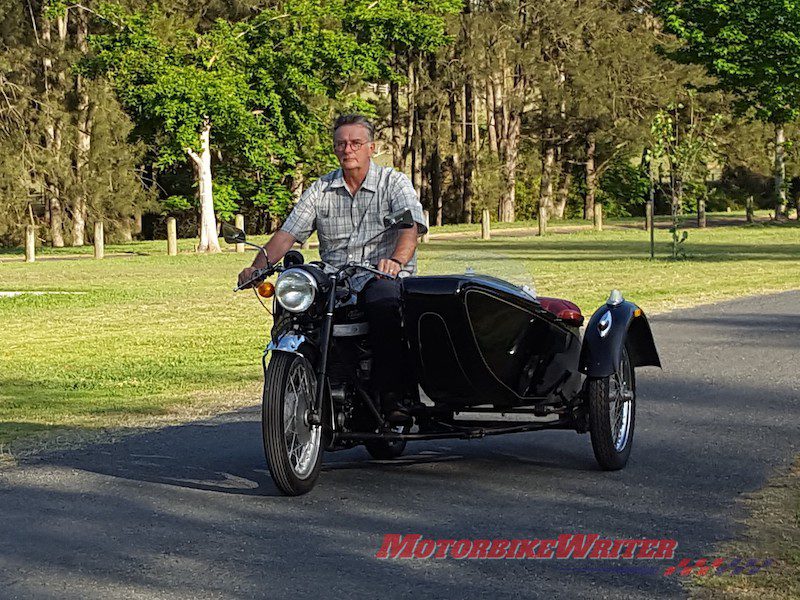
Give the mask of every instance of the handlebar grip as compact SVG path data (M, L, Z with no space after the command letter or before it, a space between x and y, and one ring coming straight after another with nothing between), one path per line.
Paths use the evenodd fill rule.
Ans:
M273 267L269 265L263 268L257 269L253 272L253 275L250 280L241 285L236 286L233 291L235 292L244 289L250 285L264 279L273 273Z

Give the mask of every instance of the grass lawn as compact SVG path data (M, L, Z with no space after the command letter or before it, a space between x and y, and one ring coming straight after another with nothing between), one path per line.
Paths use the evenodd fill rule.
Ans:
M102 428L228 401L247 392L242 400L257 401L261 352L267 341L270 319L251 293L231 293L237 273L253 256L230 253L202 256L187 252L169 258L151 242L124 245L144 254L124 258L0 263L0 291L37 290L86 292L80 295L53 295L0 298L0 443L56 427ZM590 314L615 286L650 312L738 296L800 287L800 228L796 223L713 228L689 234L689 261L648 260L647 234L640 230L581 231L544 237L497 235L490 241L462 238L432 240L420 250L420 271L429 274L463 272L467 266L521 284L534 282L539 294L570 298ZM667 256L669 233L657 230L657 255ZM182 246L189 251L194 241L184 239Z

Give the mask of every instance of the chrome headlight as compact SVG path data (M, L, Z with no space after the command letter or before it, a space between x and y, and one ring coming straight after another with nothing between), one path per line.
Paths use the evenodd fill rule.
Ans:
M311 306L315 299L318 288L317 282L312 275L301 269L292 268L285 271L278 277L275 288L276 299L284 309L296 313L305 311Z

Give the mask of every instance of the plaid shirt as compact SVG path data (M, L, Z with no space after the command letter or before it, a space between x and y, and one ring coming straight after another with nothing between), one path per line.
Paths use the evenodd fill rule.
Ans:
M411 182L406 175L390 167L381 167L371 162L367 175L360 188L353 197L345 184L342 171L338 169L321 177L307 189L281 228L300 242L304 242L314 230L318 231L320 255L322 260L335 266L341 266L351 261L377 265L380 259L391 257L396 247L399 232L393 229L368 243L368 241L384 229L383 217L400 209L409 208L418 226L418 236L427 231L421 205ZM416 251L403 270L409 274L416 274ZM351 282L357 290L366 282L366 278L356 277L360 282Z

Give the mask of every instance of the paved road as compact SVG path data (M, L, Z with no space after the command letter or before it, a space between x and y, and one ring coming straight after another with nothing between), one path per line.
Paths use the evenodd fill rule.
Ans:
M418 443L398 464L372 462L361 448L328 456L318 488L303 498L278 497L264 466L256 409L126 439L120 443L47 456L0 473L0 598L184 598L477 597L495 593L510 597L573 598L629 598L684 597L678 581L653 575L587 570L615 566L573 561L379 561L374 558L384 532L416 532L438 538L547 538L570 532L594 532L614 538L676 538L680 557L709 556L715 543L735 535L741 494L760 488L773 470L786 465L800 450L800 397L797 358L800 347L800 291L663 315L653 321L666 370L640 370L640 401L634 453L626 471L607 474L596 469L588 437L566 432L545 432L472 441Z

